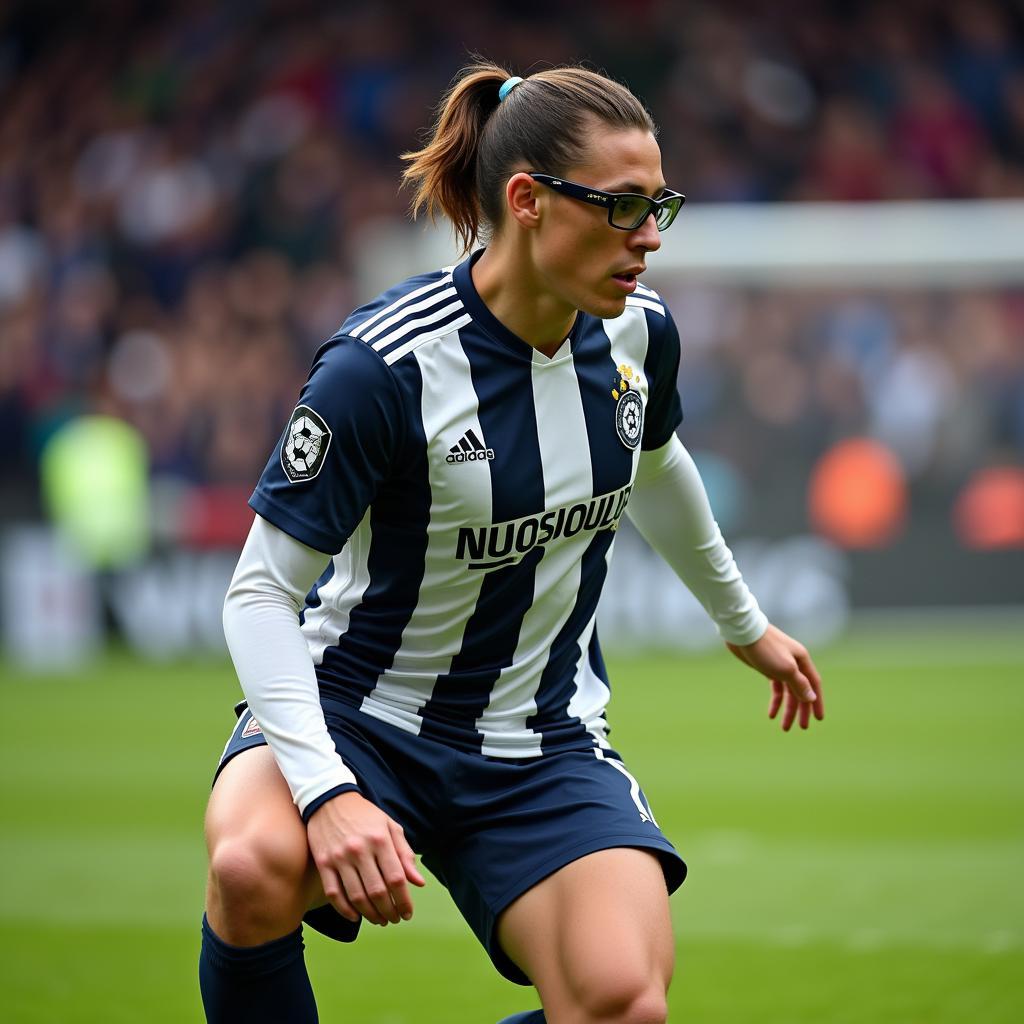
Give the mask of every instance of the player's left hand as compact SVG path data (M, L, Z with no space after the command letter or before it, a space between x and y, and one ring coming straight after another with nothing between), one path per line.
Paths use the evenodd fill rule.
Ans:
M824 710L821 679L808 651L804 646L773 625L769 625L763 636L752 644L742 646L726 643L729 650L744 663L769 678L771 682L772 694L769 706L769 718L774 719L785 702L781 726L787 732L798 719L801 729L808 729L811 713L819 721L824 718Z

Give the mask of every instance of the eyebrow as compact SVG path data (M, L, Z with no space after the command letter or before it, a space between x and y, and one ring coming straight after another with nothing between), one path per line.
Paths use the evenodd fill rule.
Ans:
M626 183L617 184L607 189L610 192L628 192L648 195L643 186L635 182L624 182ZM652 198L667 190L667 184L662 184L651 194Z

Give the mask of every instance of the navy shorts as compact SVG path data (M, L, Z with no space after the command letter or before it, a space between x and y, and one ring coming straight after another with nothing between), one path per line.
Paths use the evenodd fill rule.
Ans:
M410 734L341 703L323 700L327 728L365 795L404 828L408 841L428 869L443 883L501 974L520 985L531 982L501 949L494 930L499 914L518 897L559 868L593 851L616 847L648 848L659 857L670 894L684 881L687 866L659 828L641 789L613 750L593 748L513 761L455 750L432 739ZM267 742L244 703L236 709L240 716L217 769L243 750ZM305 921L318 931L341 941L353 941L359 929L327 905L308 912Z

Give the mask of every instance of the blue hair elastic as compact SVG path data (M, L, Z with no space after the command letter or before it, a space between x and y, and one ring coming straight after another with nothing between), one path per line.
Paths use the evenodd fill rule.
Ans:
M500 87L498 92L499 102L503 102L511 90L524 80L520 77L514 76L507 79Z

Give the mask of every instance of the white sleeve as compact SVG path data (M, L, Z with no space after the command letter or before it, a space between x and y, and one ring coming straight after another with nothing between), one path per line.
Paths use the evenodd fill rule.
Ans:
M751 644L764 634L769 622L745 583L715 520L704 487L692 458L676 436L661 448L641 453L636 477L627 508L627 513L645 539L665 560L696 597L711 617L723 639L737 645Z
M312 659L297 619L308 591L324 569L326 555L299 542L257 515L245 544L226 595L223 612L224 633L248 705L266 737L300 812L318 797L342 785L355 785L355 777L342 761L326 728Z

